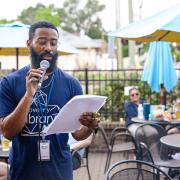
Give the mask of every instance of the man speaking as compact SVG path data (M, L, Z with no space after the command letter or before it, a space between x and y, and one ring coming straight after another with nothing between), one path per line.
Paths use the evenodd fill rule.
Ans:
M57 61L58 55L57 51L59 36L57 28L51 23L45 21L41 21L31 25L29 32L29 38L27 41L27 47L29 48L31 61L31 65L25 67L8 75L1 80L0 87L0 122L3 135L7 138L12 140L12 148L10 152L10 180L72 180L72 160L69 145L67 144L68 138L68 134L55 134L44 137L42 135L42 130L53 121L55 117L63 106L74 96L82 94L82 89L78 81L57 67ZM83 126L78 130L71 134L77 140L83 140L89 136L97 126L98 120L92 123L93 113L83 113L79 120ZM42 61L45 62L46 65L42 66Z

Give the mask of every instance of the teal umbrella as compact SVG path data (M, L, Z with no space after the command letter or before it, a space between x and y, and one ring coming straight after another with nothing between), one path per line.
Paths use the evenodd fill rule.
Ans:
M173 61L172 57L171 50L169 43L161 41L157 42L154 42L150 43L150 47L148 53L148 57L146 65L145 65L141 80L143 81L147 81L150 86L152 91L159 92L160 92L161 88L161 84L165 88L167 92L170 92L177 83L178 81L176 73L174 68Z

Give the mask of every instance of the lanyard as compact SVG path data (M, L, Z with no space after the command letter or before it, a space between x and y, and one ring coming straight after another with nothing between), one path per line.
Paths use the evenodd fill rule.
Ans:
M43 113L43 109L40 99L40 95L41 95L39 90L37 97L39 107L40 113L43 119L44 119L47 114L45 114L48 107L52 93L52 89L54 84L54 78L52 81L48 95L47 104L46 102L44 111L45 113ZM40 124L40 121L39 122Z

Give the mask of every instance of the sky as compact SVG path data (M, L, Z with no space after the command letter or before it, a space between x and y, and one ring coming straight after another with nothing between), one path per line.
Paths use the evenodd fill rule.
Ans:
M21 14L22 10L27 8L31 6L35 7L38 2L40 2L44 4L44 5L55 4L56 7L62 7L63 1L64 0L0 0L1 1L0 12L0 19L4 19L4 18L9 20L14 19L19 15ZM178 3L180 3L180 0L132 0L133 4L134 20L139 20L139 15L140 9L139 7L141 3L142 2L141 19L152 15L158 12L174 5ZM116 14L115 7L116 5L115 1L117 0L99 0L100 3L106 5L106 8L102 12L98 14L99 16L102 20L103 25L106 31L114 30L116 27ZM129 24L128 17L128 0L119 0L120 8L120 23L121 27L125 26ZM84 2L84 0L81 1Z

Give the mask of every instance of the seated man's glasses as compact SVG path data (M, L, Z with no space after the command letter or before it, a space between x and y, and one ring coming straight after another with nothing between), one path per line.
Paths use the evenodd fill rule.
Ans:
M132 97L137 96L139 96L139 93L138 93L131 94Z

